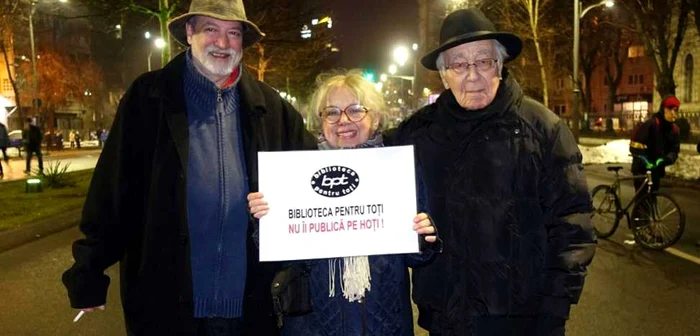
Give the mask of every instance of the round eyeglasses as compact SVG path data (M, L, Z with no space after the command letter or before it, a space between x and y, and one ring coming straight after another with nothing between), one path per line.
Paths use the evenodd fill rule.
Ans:
M492 69L498 60L496 59L481 59L483 60L478 60L473 63L463 62L457 62L447 65L445 68L454 72L458 74L462 74L467 72L471 66L474 66L478 72L486 72Z
M324 108L319 114L322 119L327 123L334 124L339 122L344 113L348 119L353 122L358 122L363 120L366 116L369 111L369 109L364 106L358 104L348 105L345 109L341 109L335 106L329 106Z

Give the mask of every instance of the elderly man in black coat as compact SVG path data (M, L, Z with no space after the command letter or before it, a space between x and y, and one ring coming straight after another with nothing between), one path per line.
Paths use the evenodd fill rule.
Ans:
M248 212L246 196L250 190L258 190L257 152L269 151L316 149L316 140L305 129L301 115L273 89L249 74L241 62L243 50L264 36L255 24L247 20L242 1L192 0L189 12L172 20L168 27L175 40L190 47L159 70L141 75L123 96L112 128L96 167L84 208L80 227L85 236L73 244L74 264L63 276L72 307L86 311L105 308L107 290L110 280L103 272L114 263L120 262L121 296L128 335L277 335L269 287L275 270L274 264L260 264L254 238L258 227Z
M434 103L421 109L400 125L392 137L392 144L411 144L415 146L416 158L422 167L428 194L428 204L437 226L444 237L444 253L428 266L413 270L414 299L419 309L419 324L433 335L563 335L571 304L577 303L582 290L587 267L593 258L596 243L591 220L592 205L583 170L582 156L566 123L540 103L524 95L522 89L504 65L522 51L521 39L510 33L496 31L492 22L478 9L458 10L444 20L440 34L440 46L422 58L421 62L427 69L439 71L446 89Z

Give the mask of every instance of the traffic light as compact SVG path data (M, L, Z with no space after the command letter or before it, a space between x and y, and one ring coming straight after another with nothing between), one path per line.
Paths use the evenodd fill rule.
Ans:
M374 82L375 78L375 74L373 72L369 71L367 72L365 72L364 76L368 81L373 82Z

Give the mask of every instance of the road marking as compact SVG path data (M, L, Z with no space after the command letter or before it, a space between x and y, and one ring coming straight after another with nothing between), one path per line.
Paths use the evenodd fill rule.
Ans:
M675 248L670 247L665 249L665 251L673 255L678 257L700 265L700 258L681 251Z

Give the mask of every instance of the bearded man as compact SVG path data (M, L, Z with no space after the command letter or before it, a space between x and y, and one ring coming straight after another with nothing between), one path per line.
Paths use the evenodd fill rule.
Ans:
M177 41L190 47L160 70L144 74L135 81L121 100L116 118L95 170L80 225L85 237L73 244L74 264L63 276L72 307L89 312L105 307L109 278L103 271L113 264L120 261L121 295L127 331L131 335L276 335L269 288L275 269L275 264L260 265L255 240L257 229L247 210L246 195L252 190L258 190L257 151L270 151L315 149L314 136L306 132L301 115L273 89L258 81L241 67L242 50L265 36L255 24L247 20L242 1L193 0L188 13L169 22L169 31Z

